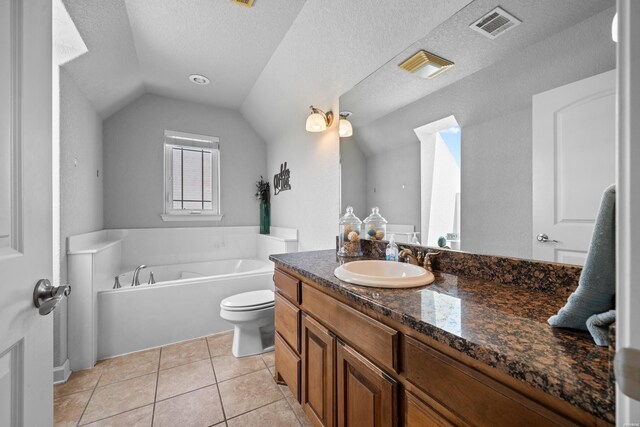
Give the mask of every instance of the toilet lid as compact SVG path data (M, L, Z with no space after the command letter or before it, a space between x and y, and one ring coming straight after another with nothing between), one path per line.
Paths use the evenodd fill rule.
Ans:
M255 310L268 307L274 305L274 293L270 290L261 290L259 291L254 291L237 294L222 300L221 305L222 309L233 311L250 310Z

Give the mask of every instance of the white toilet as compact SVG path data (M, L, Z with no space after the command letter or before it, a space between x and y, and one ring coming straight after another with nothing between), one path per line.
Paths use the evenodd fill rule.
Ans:
M224 299L220 305L220 314L223 319L234 325L234 335L232 347L232 352L235 357L241 357L259 354L273 350L275 329L274 324L274 292L270 290L260 290L237 294Z

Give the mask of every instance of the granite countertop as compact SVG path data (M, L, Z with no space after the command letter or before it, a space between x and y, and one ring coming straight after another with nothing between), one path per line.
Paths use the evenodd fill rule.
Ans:
M269 258L277 264L289 269L345 297L359 305L379 313L536 388L570 403L611 423L615 423L615 404L609 392L608 351L606 347L596 347L588 333L552 328L545 321L565 304L566 296L546 291L535 290L437 272L435 283L421 288L391 290L353 285L337 279L332 272L341 262L332 250L273 255Z

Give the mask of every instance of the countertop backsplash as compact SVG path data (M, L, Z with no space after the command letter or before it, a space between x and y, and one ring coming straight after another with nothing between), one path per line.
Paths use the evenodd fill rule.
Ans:
M400 243L398 244L399 250L407 248L416 251L440 252L439 256L432 258L433 269L443 272L478 279L494 281L502 284L522 287L533 290L537 290L554 293L566 299L577 287L582 269L582 266L496 256L480 255L471 253L439 248ZM361 240L363 256L383 259L387 243L386 241Z

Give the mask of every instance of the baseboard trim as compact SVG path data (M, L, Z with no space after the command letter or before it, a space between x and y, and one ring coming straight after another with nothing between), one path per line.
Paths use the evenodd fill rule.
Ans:
M66 359L62 366L54 367L54 384L58 384L65 383L68 379L71 373L69 359Z

